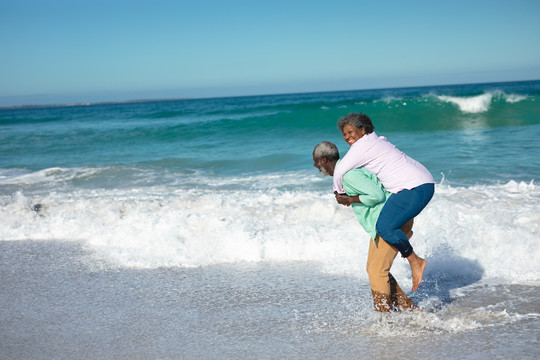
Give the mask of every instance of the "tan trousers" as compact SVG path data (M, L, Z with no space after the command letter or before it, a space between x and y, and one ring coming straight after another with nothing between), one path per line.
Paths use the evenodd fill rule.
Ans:
M367 264L367 270L369 277L374 303L375 310L380 312L401 311L412 309L416 307L412 300L407 297L391 274L390 269L398 251L377 235L375 241L370 240ZM413 223L413 218L400 229L407 235L412 229Z

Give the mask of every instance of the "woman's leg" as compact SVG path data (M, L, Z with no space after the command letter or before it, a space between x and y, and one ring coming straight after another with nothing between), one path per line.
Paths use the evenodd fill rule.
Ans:
M415 254L411 245L405 233L400 229L408 220L413 218L422 211L432 198L434 191L434 184L424 184L410 190L403 190L396 194L392 194L383 208L376 225L377 233L382 237L391 245L398 249L402 256L406 258L409 262L411 267L413 282L412 290L416 290L421 282L424 270L426 266L426 261Z
M380 214L376 226L377 233L391 245L397 248L403 257L407 257L414 251L406 235L400 228L408 221L416 216L422 211L432 198L434 191L434 184L425 184L409 190L403 190L396 194L392 194L387 201Z

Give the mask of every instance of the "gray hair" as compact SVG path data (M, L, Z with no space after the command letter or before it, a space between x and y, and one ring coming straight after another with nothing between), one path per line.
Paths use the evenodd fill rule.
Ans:
M360 130L363 128L366 134L372 133L374 130L374 126L370 118L366 115L362 113L351 113L339 119L338 124L338 128L341 133L343 133L343 128L347 125L351 125L355 127Z
M323 141L316 145L313 152L314 157L317 159L327 158L330 161L336 161L340 159L339 152L337 147L334 143L327 141Z

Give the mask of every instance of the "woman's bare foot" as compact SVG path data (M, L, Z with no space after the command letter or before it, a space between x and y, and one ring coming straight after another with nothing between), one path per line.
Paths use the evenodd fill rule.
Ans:
M413 284L412 286L412 290L415 291L417 290L422 280L423 274L427 263L425 259L418 257L414 252L409 256L407 258L411 267Z

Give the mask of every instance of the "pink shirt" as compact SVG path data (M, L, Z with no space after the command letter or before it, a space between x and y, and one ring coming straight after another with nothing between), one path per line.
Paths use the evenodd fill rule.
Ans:
M354 168L363 166L376 175L383 185L385 189L393 193L397 193L402 190L406 189L410 189L426 183L434 183L434 179L428 170L421 164L415 160L409 157L398 149L384 137L377 136L375 132L365 135L353 144L347 153L335 167L333 178L333 184L334 190L340 193L344 193L342 176L348 171Z

